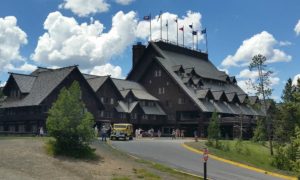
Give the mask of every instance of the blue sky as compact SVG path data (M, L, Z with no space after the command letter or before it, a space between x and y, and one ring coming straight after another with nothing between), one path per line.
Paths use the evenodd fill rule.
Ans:
M7 71L27 73L36 66L60 67L68 65L79 64L82 71L101 75L109 73L117 77L126 77L131 67L131 45L139 41L146 42L149 34L148 22L143 21L143 16L151 13L152 17L153 33L154 38L159 38L159 23L155 18L162 10L164 25L168 18L169 26L169 35L171 39L176 37L176 26L173 20L178 17L180 26L185 25L185 44L191 47L191 36L188 27L192 22L196 31L207 27L209 58L218 68L228 71L230 75L236 75L240 85L246 89L245 81L256 76L247 70L247 65L253 54L259 52L266 55L269 60L268 66L275 72L272 78L274 92L273 97L279 100L286 80L290 77L293 78L300 73L300 22L297 27L300 17L300 0L248 0L244 1L232 0L225 1L209 0L162 0L158 1L148 0L30 0L23 1L19 0L2 0L0 8L0 82L5 82L8 76ZM204 37L199 37L199 47L205 51ZM163 39L167 31L164 27ZM114 25L111 24L114 18Z

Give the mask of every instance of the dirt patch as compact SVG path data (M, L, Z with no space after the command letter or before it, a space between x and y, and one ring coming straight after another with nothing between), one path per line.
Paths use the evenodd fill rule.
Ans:
M132 158L118 151L111 148L108 144L97 141L91 145L96 149L96 154L101 157L96 161L79 160L65 157L52 157L47 154L44 147L48 138L31 137L29 138L0 138L0 169L1 179L11 180L20 179L24 180L39 179L56 179L69 180L85 179L89 180L94 179L107 180L116 179L172 179L181 179L185 176L162 172L153 168L148 164L137 162ZM138 173L136 172L143 172L143 177ZM195 179L190 177L187 179ZM155 173L155 178L153 177Z

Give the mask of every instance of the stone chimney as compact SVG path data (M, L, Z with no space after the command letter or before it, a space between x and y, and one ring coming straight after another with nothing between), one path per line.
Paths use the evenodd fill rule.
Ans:
M136 42L138 43L135 45L133 45L132 50L132 66L134 67L136 65L143 54L146 48L147 47L140 42Z

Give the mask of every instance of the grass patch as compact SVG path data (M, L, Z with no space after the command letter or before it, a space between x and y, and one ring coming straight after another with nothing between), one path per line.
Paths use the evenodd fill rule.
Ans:
M154 180L159 180L161 179L160 176L157 175L150 172L145 169L133 169L133 172L136 174L137 178L141 179Z
M222 140L218 142L220 143L219 148L212 147L210 146L208 147L209 151L209 153L217 156L226 159L238 162L270 171L282 173L282 174L293 175L293 173L291 172L283 171L276 168L271 165L272 157L270 154L269 149L268 147L261 144L255 143L251 141L240 141L240 142L236 140ZM206 142L208 141L202 141L198 142L190 142L184 143L196 149L200 149L201 150L206 147L207 147Z
M51 155L52 156L65 156L78 159L94 160L96 161L100 159L100 157L95 153L95 149L92 148L87 145L74 148L75 147L60 147L56 142L54 139L51 139L46 142L45 147L47 154Z
M131 179L125 176L119 176L121 177L115 177L111 179L113 180L131 180Z
M161 172L167 173L172 175L176 175L181 177L181 179L190 180L195 179L199 179L199 178L200 177L197 177L187 174L183 172L177 171L174 169L158 163L156 163L142 159L137 159L134 161L141 163L149 165L150 167ZM203 179L204 178L200 178L201 179Z

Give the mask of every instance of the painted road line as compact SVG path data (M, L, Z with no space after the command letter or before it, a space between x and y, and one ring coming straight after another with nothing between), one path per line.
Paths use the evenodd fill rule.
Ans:
M288 176L272 172L261 169L244 164L233 161L218 157L219 156L211 155L210 153L209 157L216 160L233 165L239 167L247 169L264 174L267 174L272 176L277 177L284 179L291 180L297 180L297 178L295 177ZM203 151L196 149L185 144L181 144L183 147L191 151L199 154L203 154Z

